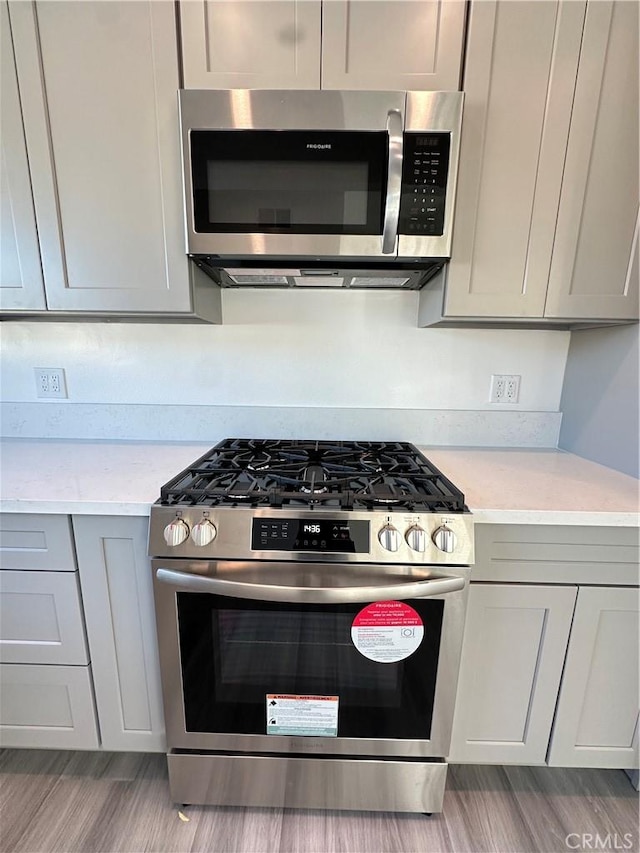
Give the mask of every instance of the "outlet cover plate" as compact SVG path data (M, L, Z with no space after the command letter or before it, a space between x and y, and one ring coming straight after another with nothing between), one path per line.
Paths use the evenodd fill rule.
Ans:
M67 398L67 393L65 373L64 368L34 368L37 396L39 398Z
M513 374L493 374L491 378L490 394L490 398L489 402L495 404L514 404L518 402L519 398L520 384L521 376Z

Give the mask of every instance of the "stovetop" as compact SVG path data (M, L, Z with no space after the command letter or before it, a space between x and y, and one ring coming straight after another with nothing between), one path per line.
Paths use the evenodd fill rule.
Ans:
M278 508L370 511L459 513L467 512L463 494L412 444L401 442L322 441L300 440L258 440L237 438L224 440L162 487L158 505L170 506L181 505L215 507Z

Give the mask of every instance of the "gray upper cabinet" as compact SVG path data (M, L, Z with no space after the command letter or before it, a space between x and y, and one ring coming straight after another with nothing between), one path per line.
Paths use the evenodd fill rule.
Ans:
M438 281L421 293L420 324L513 321L555 325L579 325L575 321L616 321L638 318L637 260L634 273L632 258L638 207L638 7L637 3L534 0L530 2L475 2L471 6L464 80L465 104L451 264Z
M427 89L459 89L466 13L465 0L277 0L228 0L222 3L211 0L180 0L180 13L184 83L187 88L318 89L384 90Z
M180 14L184 84L185 88L316 89L320 87L321 0L236 0L221 3L214 0L183 0L180 4Z
M44 275L48 312L85 312L190 316L200 311L205 319L216 319L216 290L210 286L206 295L197 294L184 246L176 90L179 86L174 3L161 1L133 2L10 2L9 11Z
M377 0L324 0L322 12L322 88L352 90L459 90L466 10L465 0L394 0L388 3Z
M3 1L0 5L1 63L1 97L0 101L2 133L1 140L0 185L0 308L17 308L44 309L46 305L29 170L15 67L7 6Z
M588 4L571 124L545 312L548 317L567 317L638 318L639 104L638 65L638 2L593 2Z

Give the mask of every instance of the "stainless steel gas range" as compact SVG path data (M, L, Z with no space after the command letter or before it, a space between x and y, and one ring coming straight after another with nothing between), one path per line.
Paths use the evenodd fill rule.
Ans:
M473 523L461 492L412 445L400 442L347 442L226 439L165 485L151 511L149 549L152 560L172 799L179 803L433 812L442 808L473 543Z

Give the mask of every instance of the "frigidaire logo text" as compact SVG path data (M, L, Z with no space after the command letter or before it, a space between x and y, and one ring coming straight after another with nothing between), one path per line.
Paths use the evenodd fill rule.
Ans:
M333 145L326 143L308 143L306 147L309 149L331 149Z

